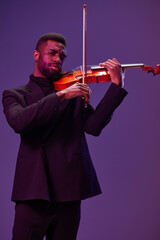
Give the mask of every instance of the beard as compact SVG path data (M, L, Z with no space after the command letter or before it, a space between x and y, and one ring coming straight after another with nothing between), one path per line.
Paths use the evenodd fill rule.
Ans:
M55 79L59 78L60 74L62 70L61 65L55 62L56 63L48 63L44 62L41 58L38 64L39 71L43 74L42 75L46 77L47 78L51 78L53 80L57 80Z

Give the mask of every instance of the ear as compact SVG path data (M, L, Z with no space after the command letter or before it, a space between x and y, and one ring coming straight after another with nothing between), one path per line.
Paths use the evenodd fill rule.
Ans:
M33 57L36 63L39 59L40 53L36 50L34 50L33 55Z

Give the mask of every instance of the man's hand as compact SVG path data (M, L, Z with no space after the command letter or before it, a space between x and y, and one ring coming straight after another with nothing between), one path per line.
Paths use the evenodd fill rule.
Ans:
M121 86L122 88L124 84L123 82L124 78L124 72L122 72L122 69L120 64L114 57L111 61L109 58L106 62L98 64L102 67L105 67L108 71L110 75L111 81L116 84Z
M56 93L61 100L67 99L71 99L79 96L82 97L83 97L88 101L90 97L91 92L90 88L85 84L81 83L76 82L78 83L76 83L69 87Z

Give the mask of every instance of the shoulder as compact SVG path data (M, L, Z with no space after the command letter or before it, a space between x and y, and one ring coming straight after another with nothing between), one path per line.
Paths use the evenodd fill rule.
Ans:
M7 95L14 95L18 96L23 95L28 91L27 89L27 85L22 85L16 88L8 89L7 89L3 91L3 97Z
M2 103L4 107L16 104L17 103L19 103L23 105L24 106L26 106L25 100L25 96L27 92L27 90L26 85L23 85L16 88L10 89L8 89L4 90L2 94Z

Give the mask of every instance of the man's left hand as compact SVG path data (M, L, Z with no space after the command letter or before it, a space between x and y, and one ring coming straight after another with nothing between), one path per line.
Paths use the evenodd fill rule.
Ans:
M123 81L124 79L124 73L119 62L114 58L112 60L108 59L106 62L98 64L102 67L105 67L108 71L110 75L111 81L116 84L122 87L123 87L124 83Z

